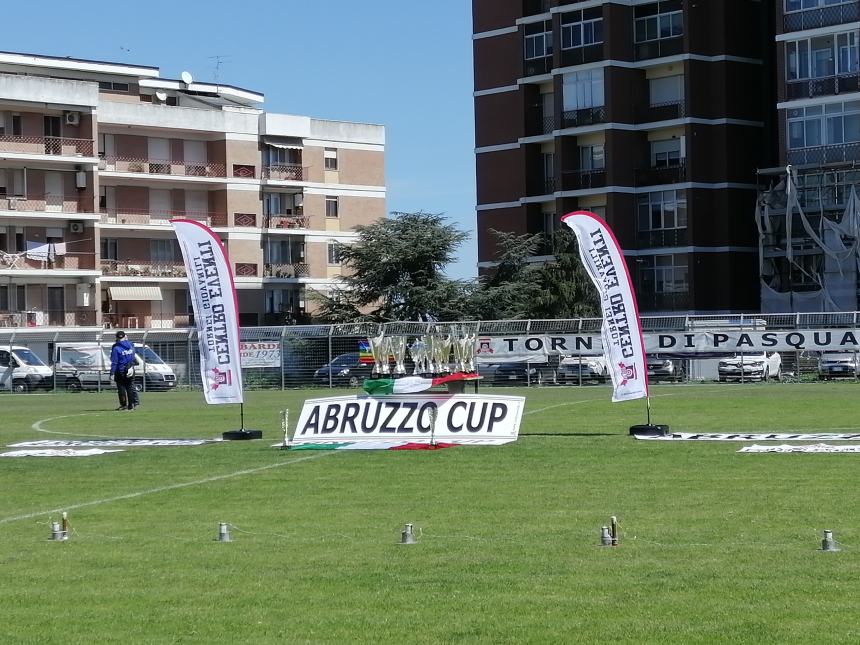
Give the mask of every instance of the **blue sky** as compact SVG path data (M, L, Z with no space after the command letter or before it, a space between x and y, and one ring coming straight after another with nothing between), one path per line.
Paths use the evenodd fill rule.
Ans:
M265 93L267 110L334 119L379 123L386 126L387 210L444 212L457 227L470 233L471 239L461 248L460 259L447 270L453 278L476 276L474 134L470 0L397 1L393 0L289 0L254 2L215 0L148 0L144 2L93 1L82 3L53 0L9 5L1 50L160 66L162 77L176 78L186 69L199 81L215 81L217 56L221 57L219 81Z

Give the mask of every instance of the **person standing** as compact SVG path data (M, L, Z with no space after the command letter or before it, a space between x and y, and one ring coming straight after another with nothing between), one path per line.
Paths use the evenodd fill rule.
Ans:
M116 410L133 410L139 406L139 396L133 385L133 370L136 363L136 356L134 346L126 337L125 331L116 331L116 340L111 349L111 369L110 374L116 383L120 405Z

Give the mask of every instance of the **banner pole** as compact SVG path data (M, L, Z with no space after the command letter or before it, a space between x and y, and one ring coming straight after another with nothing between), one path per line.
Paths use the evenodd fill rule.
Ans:
M651 414L650 395L646 396L647 419L647 425L651 426Z
M240 432L244 432L245 431L244 422L244 404L242 401L240 404Z

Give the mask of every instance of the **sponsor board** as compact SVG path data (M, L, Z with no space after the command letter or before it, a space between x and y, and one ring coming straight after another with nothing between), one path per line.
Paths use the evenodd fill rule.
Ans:
M84 447L151 447L174 446L195 446L215 442L211 440L189 439L100 439L98 440L41 440L20 442L7 446L14 448L61 448Z
M432 442L477 445L499 445L517 440L525 401L524 397L492 395L473 395L418 394L410 395L372 397L363 395L306 399L290 445L340 443L392 440L414 443L428 443Z
M736 452L751 453L860 453L860 445L834 445L826 444L798 445L784 444L775 446L769 445L756 445L742 447Z
M239 346L240 350L240 359L242 368L265 368L274 367L276 368L281 366L281 349L279 341L266 341L262 342L240 342Z
M860 441L860 433L673 433L664 436L640 435L634 435L636 439L645 440L672 441L691 441L695 440L712 441L820 441L824 440L845 441Z
M122 452L122 450L106 450L94 448L80 450L68 449L26 449L0 453L0 457L85 457L117 452Z

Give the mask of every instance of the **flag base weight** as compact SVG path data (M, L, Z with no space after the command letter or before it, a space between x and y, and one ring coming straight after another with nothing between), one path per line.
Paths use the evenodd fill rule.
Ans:
M262 430L250 430L242 429L240 430L235 430L227 431L222 433L222 439L226 441L262 439Z
M661 424L648 424L633 425L629 428L629 435L652 436L665 436L669 434L669 426Z

